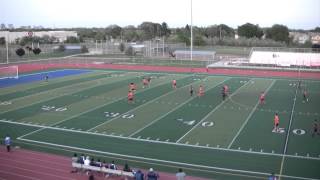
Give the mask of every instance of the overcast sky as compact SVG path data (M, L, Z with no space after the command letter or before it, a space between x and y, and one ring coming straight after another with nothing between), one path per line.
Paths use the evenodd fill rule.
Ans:
M170 27L183 27L187 24L190 24L190 12L191 0L0 0L0 23L12 24L16 27L24 25L41 25L45 27L105 27L115 23L120 26L133 25L137 26L145 21L151 21L157 23L167 22ZM312 29L320 25L320 0L193 0L193 25L202 26L224 23L234 28L247 22L258 24L262 27L269 27L275 24L283 24L293 29Z

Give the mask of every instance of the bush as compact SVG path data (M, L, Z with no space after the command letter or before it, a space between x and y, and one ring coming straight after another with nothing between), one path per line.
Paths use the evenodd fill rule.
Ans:
M81 53L88 53L89 52L88 48L84 45L82 45L81 48Z
M25 50L23 48L19 48L16 50L16 54L20 57L23 57L21 56L25 55Z
M41 53L41 49L39 48L34 48L33 51L34 54L37 55Z

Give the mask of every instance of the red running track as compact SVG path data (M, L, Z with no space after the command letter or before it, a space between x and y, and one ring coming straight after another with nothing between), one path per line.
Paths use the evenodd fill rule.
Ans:
M46 153L38 152L22 149L14 149L10 152L6 152L6 148L4 146L0 146L0 180L88 180L88 176L84 173L71 173L72 168L71 165L71 158L67 157L50 154ZM160 180L176 180L175 174L160 172ZM114 177L114 176L106 178L99 174L95 174L95 180L123 180L123 177ZM186 180L206 180L206 179L187 176ZM141 170L146 174L147 170Z
M189 73L204 73L222 75L238 75L245 76L268 77L279 77L296 78L300 77L301 78L312 79L316 79L320 80L320 72L303 72L297 73L297 71L264 70L252 69L242 69L220 68L197 68L183 67L161 66L134 65L103 64L38 64L22 64L18 65L20 72L29 72L39 70L46 70L54 68L91 68L104 69L127 70L147 71L156 72L166 72Z

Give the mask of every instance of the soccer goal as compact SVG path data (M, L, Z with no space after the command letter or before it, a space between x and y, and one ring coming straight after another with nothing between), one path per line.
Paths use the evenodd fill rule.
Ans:
M16 78L17 80L18 76L18 66L8 66L4 67L0 67L0 79L12 78Z

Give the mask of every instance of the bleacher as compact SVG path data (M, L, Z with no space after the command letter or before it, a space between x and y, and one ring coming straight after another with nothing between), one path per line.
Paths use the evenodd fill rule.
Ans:
M266 51L252 51L249 61L249 63L254 64L277 65L275 66L296 66L315 67L320 67L320 53L306 52L286 52Z
M72 162L72 167L83 171L89 171L98 172L106 174L116 175L118 176L122 176L126 178L132 178L134 177L134 173L132 172L128 172L121 170L116 170L104 167L99 167L88 165L86 165L79 163Z

